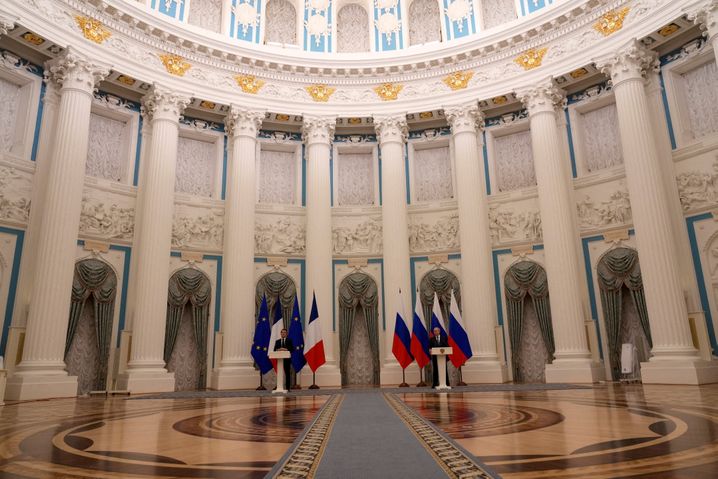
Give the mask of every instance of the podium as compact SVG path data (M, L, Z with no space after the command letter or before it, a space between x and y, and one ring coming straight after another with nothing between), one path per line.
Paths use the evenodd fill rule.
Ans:
M271 351L268 355L270 359L277 359L277 384L276 388L271 392L274 394L285 394L288 392L284 386L285 375L284 368L284 359L288 359L292 356L290 351Z
M447 378L446 359L447 355L451 355L453 353L453 349L450 347L436 347L430 349L431 356L437 356L437 365L438 371L439 385L435 388L438 390L447 390L452 388L447 385Z

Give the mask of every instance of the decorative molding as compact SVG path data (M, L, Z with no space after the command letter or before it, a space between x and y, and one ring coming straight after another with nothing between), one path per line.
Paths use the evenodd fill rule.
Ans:
M526 51L521 54L514 59L514 62L520 66L525 70L530 70L541 66L544 56L547 52L548 48L546 47L534 49L533 48Z
M315 102L327 102L332 94L336 91L336 88L330 87L326 85L322 84L318 84L305 87L306 90Z
M593 25L593 28L604 36L608 36L622 29L624 20L631 9L628 7L624 7L617 10L613 10L601 16L599 20Z
M700 27L704 35L710 39L717 35L718 35L718 0L706 0L706 1L695 6L687 12L687 16L688 20L692 21Z
M444 13L451 22L456 24L456 26L459 32L463 32L463 24L464 20L470 21L473 11L472 2L465 0L453 0L448 7L444 9Z
M158 55L168 73L177 76L183 77L186 73L192 66L191 64L187 62L184 58L178 55L174 54L164 53L166 54L160 54Z
M401 84L385 83L379 86L373 88L374 92L378 95L381 100L386 101L390 101L397 100L400 91L405 87Z
M10 31L14 29L15 27L15 21L11 19L4 16L0 15L0 36L5 35Z
M244 2L232 6L232 11L235 15L236 21L242 28L243 35L247 35L249 28L253 27L257 28L260 23L261 15L257 13L256 6L248 2Z
M111 32L104 27L100 21L85 16L77 15L74 17L78 26L86 39L98 44L102 44L106 40L112 36Z
M237 84L242 90L245 93L253 94L257 94L264 85L266 81L259 79L252 75L237 75L234 77Z
M458 71L451 74L443 78L443 82L452 90L457 90L464 89L468 86L469 82L474 75L474 71L468 70L470 71Z

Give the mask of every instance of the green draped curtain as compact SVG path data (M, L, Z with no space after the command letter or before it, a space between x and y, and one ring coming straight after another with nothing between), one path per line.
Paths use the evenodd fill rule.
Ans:
M379 358L378 300L378 289L374 280L365 273L356 272L347 276L340 284L338 301L340 309L340 369L342 380L342 385L345 385L347 376L347 359L353 323L357 306L362 308L366 322L373 362L373 383L378 386L380 369Z
M266 295L270 319L273 319L276 305L278 297L281 305L284 327L288 329L292 318L294 299L297 293L296 287L294 282L286 273L275 271L265 275L258 281L255 292L255 322L256 322L263 295Z
M530 296L537 316L542 337L550 358L552 359L555 352L555 348L548 295L548 283L545 270L537 262L523 260L516 263L510 267L505 276L504 280L510 343L511 344L513 373L515 381L522 381L519 367L520 361L520 345L524 314L524 301L526 294Z
M636 307L642 329L651 348L652 342L640 268L637 251L633 249L624 247L618 247L611 250L602 257L597 266L597 273L609 347L609 356L614 380L620 378L620 359L621 347L620 340L622 316L622 295L624 285L628 290Z
M207 331L208 327L209 309L211 298L211 284L204 272L192 267L188 267L175 272L169 280L168 295L168 305L164 353L164 361L168 363L174 349L185 305L189 302L192 308L192 327L199 357L200 376L197 387L202 390L206 384Z
M91 295L93 300L96 336L100 363L98 379L95 390L106 390L107 369L112 330L114 303L117 287L117 278L110 265L99 259L90 258L76 262L72 288L70 313L65 350L65 356L67 356L86 302Z

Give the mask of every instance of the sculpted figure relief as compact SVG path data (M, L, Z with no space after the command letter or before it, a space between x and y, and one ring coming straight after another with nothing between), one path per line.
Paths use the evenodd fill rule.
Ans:
M29 191L23 192L25 189L29 190L30 186L30 182L28 178L17 173L14 168L0 166L0 218L22 222L27 222L29 218L30 206L30 201L25 194L29 195Z
M103 202L93 198L84 197L82 207L80 221L80 232L89 235L109 239L113 238L131 240L134 233L134 209L120 207L114 203L108 206Z
M172 232L172 246L177 248L186 247L204 247L214 249L222 249L224 217L221 211L214 210L202 216L181 216L175 215Z
M434 251L453 250L459 248L459 222L457 213L454 213L440 218L433 224L422 223L420 219L413 218L410 222L409 227L409 234L410 250L414 252L423 251Z
M680 201L684 210L689 210L718 201L718 154L712 165L713 171L709 173L708 172L694 171L685 172L677 175L676 179L678 187Z
M255 226L255 254L302 254L305 250L305 242L306 230L304 225L287 217L285 217L277 221L271 221L267 223L263 223L257 222Z
M597 205L587 194L577 205L579 221L582 227L592 227L603 226L613 224L624 224L630 222L632 218L630 200L627 190L621 189L611 194L609 200L601 202Z
M334 252L338 254L345 253L381 253L382 247L382 228L380 220L371 218L364 221L354 226L340 226L333 228L333 246Z

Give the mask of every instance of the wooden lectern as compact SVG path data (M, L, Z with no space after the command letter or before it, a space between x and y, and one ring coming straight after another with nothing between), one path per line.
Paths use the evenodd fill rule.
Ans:
M447 378L446 359L447 355L451 355L453 353L453 349L450 347L435 347L430 350L431 355L437 357L437 365L438 371L439 385L435 388L438 390L442 390L451 389L451 387L447 385Z
M277 384L276 388L271 392L274 394L286 394L287 392L284 386L285 377L284 368L284 359L287 359L291 357L291 351L271 351L268 355L270 359L277 359Z

